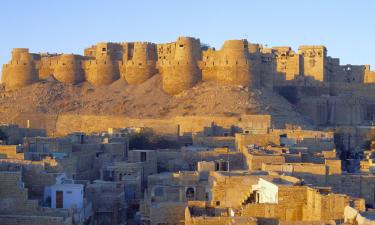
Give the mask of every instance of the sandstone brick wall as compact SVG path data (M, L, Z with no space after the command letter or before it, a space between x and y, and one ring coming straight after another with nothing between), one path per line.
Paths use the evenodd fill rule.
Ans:
M278 200L278 204L248 204L243 207L241 211L243 215L268 218L276 218L281 221L325 221L343 219L345 206L349 204L349 197L344 195L332 194L322 194L316 189L310 188L306 186L279 186Z
M325 159L325 165L327 165L329 169L329 175L337 174L341 174L342 170L341 165L341 160L339 159Z
M249 170L262 170L262 166L263 164L274 163L285 163L285 157L282 155L275 155L261 154L257 155L255 152L254 154L250 153L249 154L245 153L245 157L247 164Z
M235 133L235 141L236 149L242 152L246 150L247 149L246 146L252 144L256 144L260 146L264 146L269 144L270 143L280 144L280 139L279 135L269 134L256 134L252 135L244 134L237 133L236 135Z
M28 196L27 189L22 188L22 180L21 176L22 176L20 172L9 172L1 171L0 174L0 212L6 213L7 212L13 212L17 211L26 212L33 212L37 210L38 206L38 200L28 200Z
M210 178L212 183L211 192L212 196L211 201L211 205L218 207L238 207L250 196L251 190L251 186L258 182L260 176L239 176L233 175L231 176L215 176L215 178Z
M31 128L46 129L49 135L64 135L76 131L80 131L89 133L94 132L106 131L110 128L119 128L132 126L137 127L150 127L157 133L176 137L185 133L204 133L204 128L211 128L213 123L217 126L230 130L234 126L238 130L249 127L266 130L270 123L270 115L244 115L240 118L236 117L186 116L188 117L179 116L169 119L139 119L120 116L116 116L81 115L76 115L64 114L60 115L44 114L40 114L36 113L32 114L26 113L20 113L14 117L13 122L18 124L21 127L26 127L28 119Z
M159 203L155 205L153 205L150 209L150 215L151 225L157 225L160 223L166 223L171 224L182 225L184 224L186 203L164 202L166 203Z

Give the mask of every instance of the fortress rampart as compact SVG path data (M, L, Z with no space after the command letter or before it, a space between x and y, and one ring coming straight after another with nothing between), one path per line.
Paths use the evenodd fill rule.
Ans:
M203 64L202 68L203 72L203 80L214 80L223 83L231 83L229 84L248 86L251 84L251 78L253 75L251 69L249 52L248 47L248 42L245 40L227 40L224 44L221 50L216 52L214 51L209 51L205 52L203 59Z
M162 68L163 86L164 91L172 95L177 94L194 86L197 82L201 80L201 72L198 66L198 62L201 58L201 47L199 39L196 39L188 37L179 37L175 44L174 51L172 57L168 60L161 60L157 66Z
M84 75L82 67L82 61L76 56L72 54L64 54L60 56L59 56L55 67L53 72L55 79L63 83L75 84L83 81L84 79Z
M58 81L69 84L75 84L86 81L96 86L108 85L119 79L124 79L129 85L139 85L158 73L162 75L163 90L167 93L174 95L190 88L200 82L212 81L220 83L238 85L256 88L263 87L267 88L289 86L324 86L333 87L332 91L337 90L338 86L358 85L375 83L375 72L371 71L369 65L340 65L340 59L327 56L327 50L325 46L300 46L297 53L287 46L267 48L259 44L250 43L246 40L226 40L219 51L201 44L199 39L188 37L179 37L175 42L159 44L144 42L124 42L120 43L102 42L85 49L84 55L31 53L25 48L15 48L12 53L12 57L8 64L3 65L2 84L9 90L15 90L32 84L40 80L44 80L51 76Z
M152 43L136 42L134 44L134 48L133 52L132 59L127 61L125 64L125 77L126 81L130 84L139 84L144 82L152 76L157 73L156 66L156 45Z
M2 83L4 83L7 90L14 90L18 88L24 87L33 83L37 81L38 77L34 62L33 57L29 52L29 50L24 48L20 48L18 49L14 49L12 53L12 58L9 64L4 65L3 68Z

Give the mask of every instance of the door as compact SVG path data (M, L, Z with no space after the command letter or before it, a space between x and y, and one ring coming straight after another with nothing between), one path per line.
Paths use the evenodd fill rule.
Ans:
M56 191L56 208L63 208L63 191Z

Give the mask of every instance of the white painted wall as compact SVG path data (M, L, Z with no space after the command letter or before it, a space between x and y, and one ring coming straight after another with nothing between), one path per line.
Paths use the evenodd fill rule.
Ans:
M261 178L260 178L258 182L258 184L252 186L252 190L255 191L257 191L259 194L259 203L278 203L278 186L268 181Z
M83 206L83 185L81 184L57 184L51 186L51 208L56 208L56 192L59 191L63 191L63 208L65 209L69 208L74 205L78 208L82 208Z

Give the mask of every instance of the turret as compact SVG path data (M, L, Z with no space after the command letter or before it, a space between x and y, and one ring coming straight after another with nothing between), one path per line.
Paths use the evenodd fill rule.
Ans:
M3 66L2 82L7 90L15 90L15 89L27 86L37 81L38 81L38 75L36 70L34 61L31 54L30 54L28 49L24 48L17 48L12 50L12 57L11 61L7 64Z
M198 66L198 62L201 58L201 52L200 43L199 39L188 37L179 37L175 44L174 56L172 60L162 62L163 71L162 75L163 79L163 90L167 93L174 95L179 93L192 87L201 79L201 72Z
M96 59L87 61L85 67L86 76L86 80L95 86L108 85L119 79L120 75L119 74L119 66L118 62L114 58L114 52L112 52L107 43L99 43L96 47Z
M203 80L214 80L223 83L238 85L248 86L252 84L253 72L252 74L251 67L250 58L247 40L226 40L224 44L220 51L216 52L211 50L212 51L206 53L207 57L203 59L202 74L203 72Z
M217 77L218 81L231 84L247 86L250 84L250 64L248 60L249 58L248 48L248 44L247 40L226 40L220 52L220 59L221 63L218 69Z
M130 84L138 84L142 83L148 79L157 72L156 67L156 45L151 43L141 42L135 42L134 45L133 55L132 59L126 62L125 67L126 68L125 77L126 81Z
M64 54L60 56L59 55L57 63L54 69L54 75L55 79L63 83L75 84L83 81L84 80L83 71L81 66L81 62L76 55L70 54Z

